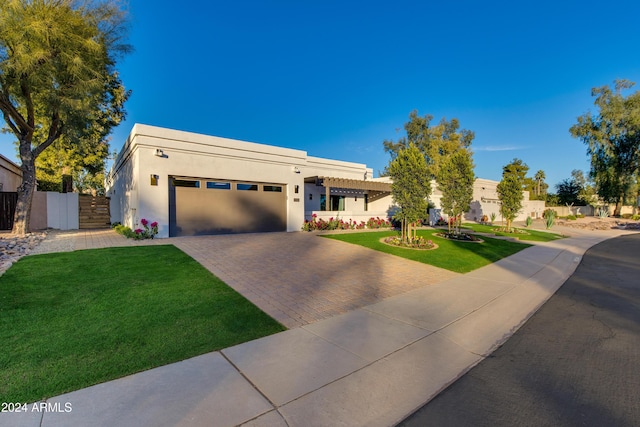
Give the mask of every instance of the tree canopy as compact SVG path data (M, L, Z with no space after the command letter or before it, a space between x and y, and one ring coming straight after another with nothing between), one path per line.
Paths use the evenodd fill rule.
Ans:
M527 164L523 162L523 160L516 158L514 158L511 163L508 164L503 167L503 176L507 175L511 175L515 176L520 183L523 188L526 183L526 176L529 170L529 168Z
M402 150L408 148L412 143L423 155L426 160L428 180L435 179L443 159L461 148L469 148L475 136L474 132L460 128L459 121L455 118L448 121L444 118L436 125L432 125L433 116L427 115L422 117L418 116L418 112L414 109L409 116L409 120L404 126L407 135L396 141L385 140L383 143L385 151L391 154L393 160Z
M409 238L409 224L425 218L428 205L427 199L431 190L430 181L427 177L427 165L424 156L414 144L410 143L408 147L399 151L395 157L391 160L387 169L389 174L393 180L392 185L392 195L395 202L400 208L396 215L401 220L402 226L402 239L405 243Z
M598 110L596 114L589 112L577 118L577 123L569 129L572 136L581 140L587 147L587 152L591 160L591 168L590 175L593 177L598 195L604 202L616 204L614 215L619 215L623 203L631 194L636 185L640 168L640 92L636 91L625 98L621 92L632 88L635 83L625 80L615 80L613 87L605 86L592 89L592 94L595 98L594 104Z
M473 198L473 187L475 179L474 168L471 153L467 150L458 150L443 160L436 179L437 179L438 188L442 191L441 206L445 213L451 218L458 218L456 225L458 234L461 218L458 216L470 209L470 205Z
M131 48L122 41L126 31L126 14L118 5L108 1L40 0L6 0L0 3L0 106L6 125L5 129L13 134L17 140L23 178L19 188L13 233L24 234L28 229L30 208L36 182L36 159L56 141L63 137L67 144L103 144L108 134L124 117L124 103L130 94L125 89L115 68L116 60Z

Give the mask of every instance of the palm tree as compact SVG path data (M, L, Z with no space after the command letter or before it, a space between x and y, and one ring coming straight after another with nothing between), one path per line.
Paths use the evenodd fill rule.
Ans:
M541 188L541 184L543 180L547 177L546 176L543 170L538 170L535 175L534 178L536 180L537 184L537 192L536 194L539 199L540 196Z

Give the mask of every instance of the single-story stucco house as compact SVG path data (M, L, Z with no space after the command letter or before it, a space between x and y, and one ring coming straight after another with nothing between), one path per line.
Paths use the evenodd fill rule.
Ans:
M332 217L361 222L373 217L387 218L394 210L389 177L373 178L373 170L364 164L312 157L304 151L144 125L135 124L107 177L106 188L110 202L111 220L135 228L140 227L142 218L159 224L158 237L277 231L299 231L305 221L314 216L327 219ZM476 220L498 209L495 181L477 179L472 207L465 219ZM544 202L529 204L527 196L521 219L529 215L538 218L544 208ZM438 207L441 194L435 189L431 201Z
M142 218L159 223L158 237L249 232L280 231L299 231L304 221L314 214L331 215L359 221L378 216L385 218L392 203L389 183L381 179L373 179L373 170L362 164L312 157L304 151L136 124L119 154L107 179L107 195L110 199L111 220L137 229Z

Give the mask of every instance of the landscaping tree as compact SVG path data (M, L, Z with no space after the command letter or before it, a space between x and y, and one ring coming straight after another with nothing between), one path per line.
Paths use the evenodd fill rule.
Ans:
M131 48L122 42L125 29L125 13L112 2L61 0L4 0L0 5L0 107L6 123L6 129L17 137L23 182L19 186L13 233L24 234L28 231L31 204L36 184L36 159L56 141L62 138L69 144L104 144L108 134L124 117L123 105L129 94L123 86L115 69L116 59Z
M444 117L436 126L431 125L434 116L428 115L420 118L415 110L410 113L408 122L403 126L408 136L400 138L397 142L386 140L383 143L385 151L391 154L393 160L401 151L407 148L412 144L416 146L423 155L426 162L428 180L435 179L441 163L446 157L460 149L466 149L470 147L474 137L474 132L460 128L459 121L455 118L448 122Z
M516 174L510 173L503 173L503 177L497 187L497 192L501 203L500 210L501 214L506 221L506 232L510 232L512 221L517 217L518 213L522 208L523 192L522 185Z
M442 191L441 208L452 218L456 218L456 233L460 233L461 214L469 210L471 202L473 198L473 187L475 179L474 168L471 154L468 150L464 149L455 152L445 159L442 163L436 178L439 190Z
M74 143L63 137L55 142L36 159L36 174L38 191L60 191L62 178L65 174L71 176L74 188L80 192L90 192L100 195L104 194L105 168L105 161L109 154L109 144L105 141L96 144L89 141L81 141Z
M581 185L573 178L569 179L565 179L558 183L556 186L558 201L560 204L571 205L577 205L582 204L582 199L581 201L580 196L582 189Z
M503 167L503 176L507 175L512 175L516 177L520 183L522 188L524 188L527 173L529 169L528 165L526 165L521 159L515 158L508 164Z
M392 197L400 209L395 215L401 220L401 236L403 243L408 243L411 238L409 225L425 218L428 204L427 199L431 191L430 181L427 177L427 165L424 156L414 144L410 143L408 147L399 151L387 168L389 175L393 179L392 188Z
M640 90L624 98L621 92L632 87L635 83L625 80L615 80L613 89L608 86L592 89L592 96L596 97L594 103L599 110L597 114L593 115L589 112L579 117L576 124L570 128L571 135L581 140L587 147L587 152L591 159L591 169L590 173L595 182L598 195L607 203L615 203L614 215L619 215L623 202L633 191L640 167Z

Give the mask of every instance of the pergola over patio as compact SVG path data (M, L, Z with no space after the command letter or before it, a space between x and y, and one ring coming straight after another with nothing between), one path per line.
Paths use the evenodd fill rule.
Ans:
M374 201L390 194L391 192L391 183L378 181L340 178L332 177L317 176L305 178L305 183L314 183L318 186L324 186L327 200L329 200L331 188L340 189L347 191L362 191L368 194L369 201Z

